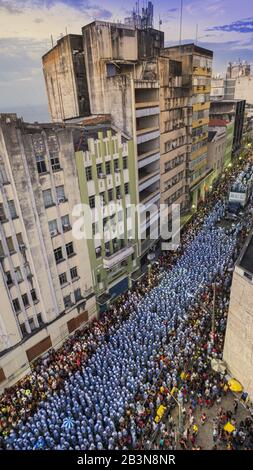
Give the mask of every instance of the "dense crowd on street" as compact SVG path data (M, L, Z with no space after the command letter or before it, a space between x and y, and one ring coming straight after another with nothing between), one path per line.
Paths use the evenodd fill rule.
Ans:
M169 252L160 258L146 278L123 296L103 317L66 340L61 348L49 352L33 364L31 373L3 394L0 400L0 447L8 449L83 449L174 448L177 444L184 448L195 448L198 431L194 418L195 407L203 408L203 422L206 409L221 401L223 394L227 393L224 377L210 370L210 356L221 358L225 331L233 266L243 242L248 233L250 213L228 230L218 226L225 213L225 198L233 175L229 174L202 205L182 233L181 244L176 252ZM185 405L183 416L185 432L177 443L178 435L175 422L171 418L157 423L156 414L159 407L164 406L167 412L175 405L171 389L177 398L180 393ZM239 447L243 433L245 447L250 448L252 444L252 422L240 423L229 439L221 433L219 416L215 424L219 439L226 438L233 449ZM210 336L214 281L217 289L216 306L215 336Z

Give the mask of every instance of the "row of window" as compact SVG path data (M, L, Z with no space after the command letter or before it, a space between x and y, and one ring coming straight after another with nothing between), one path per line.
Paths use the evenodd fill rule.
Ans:
M70 308L74 304L71 297L71 293L63 298L65 309ZM83 298L81 293L81 289L79 288L74 291L74 295L75 303L79 302Z
M50 189L42 191L44 203L45 208L51 207L51 206L55 205L55 202L52 195L52 190ZM65 202L66 202L67 199L66 199L64 187L63 185L56 187L56 194L57 204L59 204Z
M208 139L203 139L205 140L202 140L198 142L197 143L192 145L192 153L198 150L203 147L206 147L208 142Z
M165 182L164 187L164 191L166 191L177 184L178 183L182 180L183 180L185 176L185 172L183 171L182 171L176 175L172 178L171 178Z
M68 283L67 277L67 273L65 272L60 275L59 276L59 281L61 286L62 286ZM70 269L70 274L71 280L76 280L78 278L78 274L77 267L74 267Z
M59 233L58 221L55 219L48 222L49 229L51 236L52 237L53 237ZM61 217L61 225L63 232L69 231L71 227L70 222L69 215L66 215Z
M171 205L172 204L184 194L184 188L181 188L174 193L167 199L166 200L165 202L167 205Z
M17 283L21 283L23 280L23 278L22 273L20 267L18 267L14 269ZM10 287L14 284L14 282L10 271L6 272L5 271L5 276L7 285ZM29 264L27 263L25 266L26 275L31 277L31 273Z
M124 239L118 239L116 238L112 240L112 249L109 241L105 243L105 256L109 257L110 256L114 254L115 254L126 246L126 243ZM96 258L100 258L102 255L102 247L100 246L95 249L96 257Z
M204 109L206 110L194 111L193 114L193 121L194 121L202 119L208 119L209 117L209 109Z
M37 322L39 326L37 327L36 325L35 318L33 317L28 320L31 331L32 332L44 324L41 313L40 312L37 316ZM21 323L23 324L20 324L20 327L22 335L23 338L27 337L30 334L27 329L25 323Z
M36 155L36 158L37 170L39 174L47 173L47 167L44 155ZM53 171L57 171L61 169L60 164L59 157L58 153L54 152L50 154L50 161L51 167Z
M6 237L6 241L8 248L8 249L10 253L11 254L15 253L15 250L13 241L12 237ZM19 233L17 234L16 235L17 241L20 247L24 246L23 245L23 240L22 235L23 234ZM3 256L1 257L5 256L4 250L3 249L3 245L1 241L0 242L0 257Z
M187 142L187 136L181 136L176 139L167 141L165 144L165 152L168 152L180 147L186 144Z
M119 160L117 159L115 160L106 162L104 168L102 164L100 164L96 165L96 169L97 177L101 177L103 174L108 175L112 174L112 165L113 163L114 171L118 171L119 169ZM89 181L93 179L95 179L95 174L94 176L92 166L88 167L87 166L85 170L86 172L86 177L87 181ZM123 157L123 169L127 169L128 168L128 164L127 157ZM105 170L102 169L105 168Z
M11 219L13 219L17 218L17 214L14 201L12 200L10 201L8 201L8 206L10 214ZM8 219L6 216L3 204L1 202L0 205L0 222L2 222L2 223L8 220Z
M9 182L8 179L8 177L3 163L1 163L0 166L0 184L5 184Z
M107 198L108 202L112 202L115 198L115 195L118 200L120 197L121 199L121 186L117 186L115 189L115 194L113 189L109 189L107 192ZM96 202L96 196L94 195L89 197L89 204L91 209L94 208L95 208ZM101 200L101 204L104 205L106 204L106 193L104 192L99 194L100 200ZM129 183L125 183L124 186L124 191L126 195L129 194Z
M165 173L172 170L178 166L180 166L185 160L185 154L181 154L183 155L180 155L170 161L165 163L164 168Z
M14 298L12 302L14 309L16 313L20 313L21 312L21 308L19 299L18 298ZM25 308L29 308L30 306L29 299L27 293L26 293L21 296L22 297L22 301ZM34 303L37 303L38 301L37 295L35 289L33 289L30 291L32 299Z
M54 250L54 252L55 260L57 264L64 260L62 249L62 247L60 247ZM66 249L67 255L68 258L73 257L71 256L75 255L74 249L73 242L71 242L65 245Z

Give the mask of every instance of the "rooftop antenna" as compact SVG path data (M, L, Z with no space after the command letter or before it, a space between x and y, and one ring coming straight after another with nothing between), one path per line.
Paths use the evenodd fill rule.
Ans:
M51 40L52 48L54 46L53 37L52 33L51 35Z
M196 24L196 46L198 42L198 24Z
M68 35L68 32L67 25L65 29L66 35Z
M180 15L180 32L179 43L181 47L182 41L182 28L183 12L183 0L181 0Z

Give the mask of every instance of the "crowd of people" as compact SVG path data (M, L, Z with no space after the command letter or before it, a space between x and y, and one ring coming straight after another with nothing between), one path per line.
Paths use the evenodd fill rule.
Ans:
M86 329L69 338L59 350L50 352L34 364L32 372L18 384L5 392L0 401L1 418L0 416L1 446L8 449L108 449L147 448L151 443L151 436L157 432L156 411L163 404L168 411L172 405L171 390L182 393L183 399L189 401L193 410L197 406L211 406L215 400L219 400L224 392L224 379L210 371L209 356L221 356L226 321L224 313L227 312L232 269L240 244L247 232L247 219L227 231L216 224L224 217L225 208L224 196L229 185L229 177L213 193L188 225L182 236L182 243L178 250L160 258L144 281L126 294L100 321L96 321ZM215 280L217 288L217 301L216 336L211 338L210 333L212 294L212 284ZM165 447L175 445L175 426L171 421L169 428L163 429L160 439ZM196 435L193 421L189 437L193 446Z

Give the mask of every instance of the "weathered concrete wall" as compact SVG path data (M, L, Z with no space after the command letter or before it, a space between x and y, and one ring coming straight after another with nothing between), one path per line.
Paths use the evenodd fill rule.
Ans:
M82 37L77 35L68 35L59 40L56 46L43 57L43 68L47 91L50 112L52 120L55 122L81 115L89 114L89 102L86 73L83 54Z
M232 376L239 380L242 384L246 392L253 398L253 282L242 276L241 270L237 267L234 273L231 293L230 304L224 350L224 359Z

